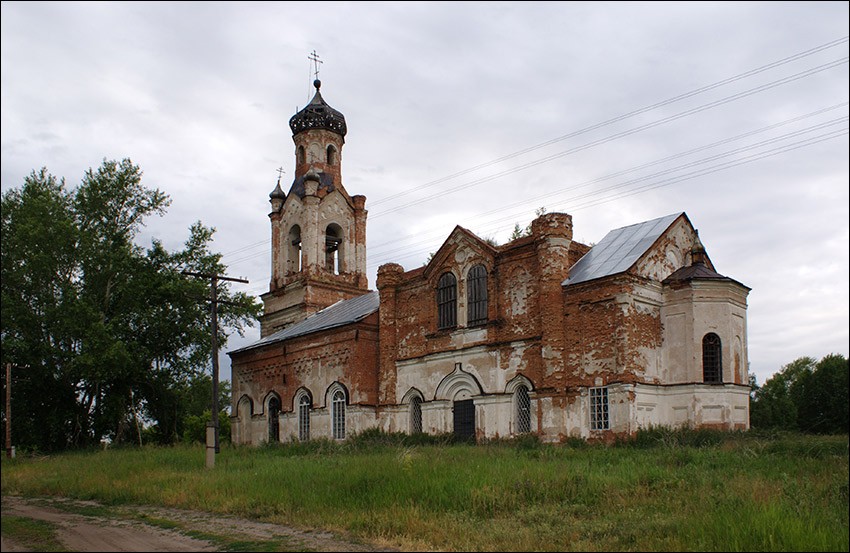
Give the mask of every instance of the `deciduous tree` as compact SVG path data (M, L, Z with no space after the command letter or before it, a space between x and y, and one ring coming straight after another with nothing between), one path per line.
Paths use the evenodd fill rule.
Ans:
M16 441L20 446L49 450L90 444L106 437L119 441L139 440L141 420L155 424L163 441L174 441L181 433L173 418L183 388L205 373L211 357L207 284L182 276L181 270L224 274L220 255L209 250L214 230L195 222L181 251L169 252L155 239L147 250L134 242L148 217L165 213L170 200L162 191L144 187L140 168L127 159L120 162L105 160L97 170L88 170L78 188L71 190L44 169L30 174L21 187L11 189L2 197L2 361L15 363L13 406ZM220 297L234 304L220 304L220 343L224 343L228 329L241 333L260 312L256 301L242 293L231 293L226 283L219 285Z

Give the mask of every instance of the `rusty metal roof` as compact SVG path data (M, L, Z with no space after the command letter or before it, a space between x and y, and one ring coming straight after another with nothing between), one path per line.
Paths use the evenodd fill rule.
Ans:
M346 300L342 300L308 317L302 321L270 335L248 346L228 353L232 354L248 350L293 338L350 324L361 320L379 309L379 294L376 290L360 296Z
M681 212L617 229L611 231L597 244L590 249L570 270L570 276L562 282L563 286L571 285L625 272L635 263L670 226L682 214Z

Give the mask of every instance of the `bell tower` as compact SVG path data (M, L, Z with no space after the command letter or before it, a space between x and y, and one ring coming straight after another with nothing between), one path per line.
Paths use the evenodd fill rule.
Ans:
M272 255L270 290L261 296L264 303L264 313L260 319L262 338L283 329L336 302L361 295L369 291L366 273L366 222L365 195L350 196L343 186L341 166L344 140L347 130L344 116L325 102L320 92L321 82L317 79L313 82L316 92L310 103L289 120L295 147L295 175L288 193L284 193L279 180L270 196L271 209Z

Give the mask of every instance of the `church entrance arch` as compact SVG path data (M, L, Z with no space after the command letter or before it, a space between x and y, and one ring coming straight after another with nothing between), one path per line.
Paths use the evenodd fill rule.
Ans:
M437 387L435 398L439 400L448 400L452 401L453 423L453 433L459 440L475 440L476 432L476 426L475 407L473 397L481 395L483 392L480 385L473 375L463 370L461 363L456 363L454 371L443 379Z

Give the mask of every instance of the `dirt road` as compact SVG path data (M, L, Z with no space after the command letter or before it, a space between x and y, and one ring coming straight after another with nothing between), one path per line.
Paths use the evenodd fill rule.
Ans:
M305 531L285 526L200 512L144 506L107 507L94 502L65 500L58 498L32 499L13 496L2 496L2 516L20 517L48 522L55 530L56 539L66 551L114 551L118 552L141 551L215 551L224 549L235 550L320 551L393 551L393 549L343 540L328 532ZM30 546L9 536L2 536L2 551L28 551Z

